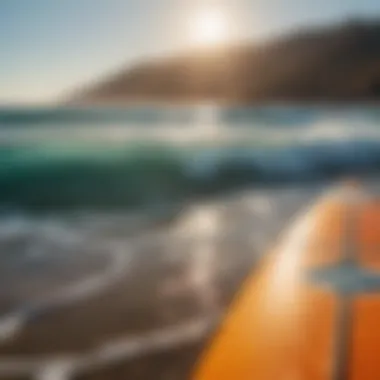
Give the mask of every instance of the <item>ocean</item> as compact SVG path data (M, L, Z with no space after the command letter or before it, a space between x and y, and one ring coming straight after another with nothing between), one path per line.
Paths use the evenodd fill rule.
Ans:
M375 107L353 106L297 106L223 107L200 105L199 106L111 108L60 108L0 109L0 378L19 375L42 379L71 379L79 373L93 371L99 359L105 366L118 360L138 357L185 342L198 342L227 306L246 275L294 217L322 192L348 176L376 182L380 166L380 110ZM62 360L62 355L76 352L85 355L72 361ZM172 378L183 379L183 373Z
M199 107L108 109L32 109L26 110L0 109L0 210L43 212L90 210L139 210L232 190L243 186L280 185L289 182L321 181L341 176L373 174L380 168L380 111L376 108L355 107L348 109L329 107L284 107L228 108Z

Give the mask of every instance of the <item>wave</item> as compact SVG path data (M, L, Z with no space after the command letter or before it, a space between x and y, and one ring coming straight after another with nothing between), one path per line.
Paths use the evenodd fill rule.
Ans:
M247 186L279 185L296 182L329 180L345 176L357 176L375 174L380 168L380 129L378 125L380 114L376 108L354 107L343 112L333 108L268 106L248 108L183 107L117 108L0 110L0 210L40 211L74 210L149 210L201 196L210 195Z
M120 210L149 207L182 201L189 198L211 194L246 186L334 179L343 176L374 174L380 169L380 141L371 140L356 140L354 141L326 141L301 143L269 148L249 147L222 147L181 150L164 145L137 149L126 149L127 153L115 155L84 156L66 155L52 157L40 155L27 154L19 147L2 150L0 154L0 206L3 210L18 209L37 211L80 209Z

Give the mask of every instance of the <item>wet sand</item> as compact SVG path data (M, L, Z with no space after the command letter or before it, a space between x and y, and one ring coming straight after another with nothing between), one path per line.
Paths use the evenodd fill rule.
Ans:
M151 379L160 380L170 380L187 379L192 372L199 356L207 340L201 339L199 342L177 347L175 349L167 350L148 355L145 355L132 361L119 363L102 368L94 371L90 370L83 374L75 377L75 380L107 380L105 379L120 380L124 379L143 380Z
M277 240L281 231L291 223L292 217L316 197L320 189L311 187L249 191L220 199L188 206L171 224L156 227L133 241L134 247L125 273L91 297L54 309L39 313L12 339L0 343L0 380L7 379L1 365L8 360L32 360L33 365L26 365L25 374L45 380L58 380L155 379L184 380L189 376L196 360L230 302L246 276L251 272L261 257ZM100 351L104 354L104 347L112 345L114 341L129 342L119 353L112 355L99 366L89 365ZM54 376L41 369L58 359L64 363L61 368L74 367L62 372L62 377L53 377L60 371L59 362ZM187 334L186 329L196 320L205 321L205 326ZM139 336L148 336L140 346L136 344ZM174 338L171 328L184 325L175 332L179 336ZM162 332L159 337L155 335L158 330Z

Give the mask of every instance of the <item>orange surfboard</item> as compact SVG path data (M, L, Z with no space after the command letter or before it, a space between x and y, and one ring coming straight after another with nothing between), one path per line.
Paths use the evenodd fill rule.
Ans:
M325 197L307 212L283 238L277 248L267 256L261 266L248 280L237 297L214 339L202 357L194 375L193 380L380 380L380 202L364 197L361 191L350 186Z

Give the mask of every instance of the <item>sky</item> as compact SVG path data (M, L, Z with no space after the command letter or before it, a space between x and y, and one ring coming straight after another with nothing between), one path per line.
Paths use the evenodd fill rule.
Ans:
M250 39L258 41L276 36L301 27L339 22L349 18L380 16L380 0L375 0L0 0L0 104L35 104L53 101L85 84L90 83L118 69L148 58L185 51L194 47L197 24L191 21L204 9L214 9L224 16L224 21L229 41Z

